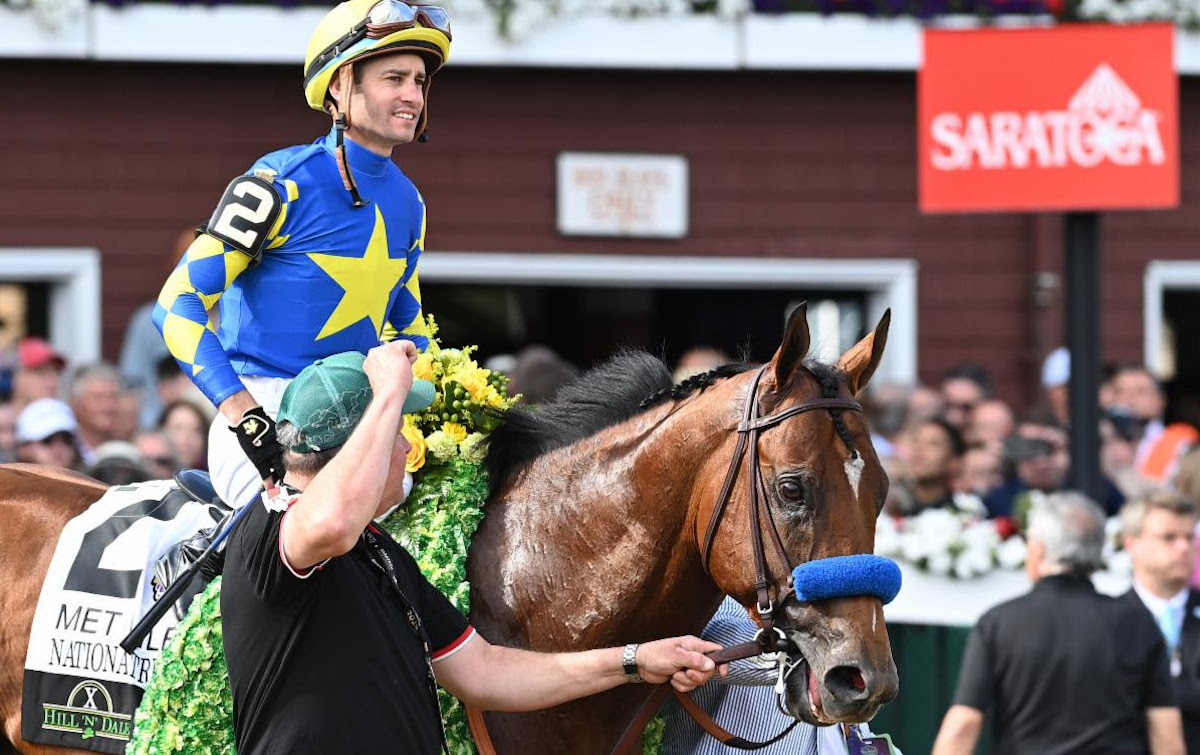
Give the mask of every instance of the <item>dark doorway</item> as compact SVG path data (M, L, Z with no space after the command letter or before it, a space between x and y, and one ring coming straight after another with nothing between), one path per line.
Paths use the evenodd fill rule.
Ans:
M840 343L848 345L865 333L866 292L837 290L625 288L574 286L525 286L422 283L425 311L434 315L440 326L443 345L478 344L481 358L514 353L529 344L543 344L583 369L605 359L621 347L643 348L673 364L689 348L703 346L719 349L735 358L758 362L769 359L779 343L787 313L802 300L810 302L810 324L815 302L832 302L836 307Z
M1200 427L1200 344L1195 337L1195 325L1200 322L1200 290L1164 289L1163 294L1163 311L1164 325L1172 335L1172 347L1175 366L1174 376L1165 382L1168 400L1167 421L1184 421Z

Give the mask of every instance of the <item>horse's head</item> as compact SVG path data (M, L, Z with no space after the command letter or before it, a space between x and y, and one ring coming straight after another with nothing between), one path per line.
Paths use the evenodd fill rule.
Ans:
M890 317L886 313L875 330L841 357L836 368L804 362L811 342L803 305L791 316L783 342L763 371L737 380L748 403L740 427L745 450L739 457L736 477L718 474L698 492L704 499L697 510L697 535L710 575L724 591L748 606L774 609L767 622L786 636L804 659L787 678L787 709L808 723L859 722L867 720L898 693L898 680L879 598L871 596L840 597L811 603L801 602L786 589L793 566L817 559L873 552L876 520L887 493L888 479L874 451L866 424L851 398L863 389L882 357ZM756 503L750 491L755 478L760 481ZM770 590L757 589L763 571ZM715 455L729 465L729 454Z

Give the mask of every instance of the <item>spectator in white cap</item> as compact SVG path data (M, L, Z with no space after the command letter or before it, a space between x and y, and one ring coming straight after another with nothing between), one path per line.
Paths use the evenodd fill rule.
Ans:
M15 435L17 444L16 453L18 461L76 469L79 463L79 455L76 440L78 425L70 406L56 399L44 398L33 401L24 408L17 419Z
M1069 409L1070 353L1066 347L1058 347L1047 355L1042 366L1041 382L1048 407L1062 426L1067 426L1069 422Z

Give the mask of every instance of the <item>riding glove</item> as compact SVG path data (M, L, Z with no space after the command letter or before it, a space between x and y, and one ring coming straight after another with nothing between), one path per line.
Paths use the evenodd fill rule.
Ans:
M282 459L283 449L277 439L275 422L267 414L264 408L260 406L246 411L237 425L230 428L237 436L241 448L265 481L269 477L278 483L283 477Z

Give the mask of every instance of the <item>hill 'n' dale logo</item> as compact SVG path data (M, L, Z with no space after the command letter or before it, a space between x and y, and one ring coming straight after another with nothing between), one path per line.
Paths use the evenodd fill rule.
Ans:
M74 733L78 733L84 741L96 737L126 741L130 738L132 716L113 712L112 698L106 688L99 681L85 680L75 686L68 697L65 705L43 703L44 715L42 729Z
M1141 100L1109 64L1101 63L1071 98L1066 110L1015 112L1011 111L971 112L965 116L952 112L937 113L930 123L930 133L935 145L929 156L933 167L944 172L975 169L1094 167L1107 161L1118 166L1162 165L1166 160L1160 125L1162 112L1143 107Z

